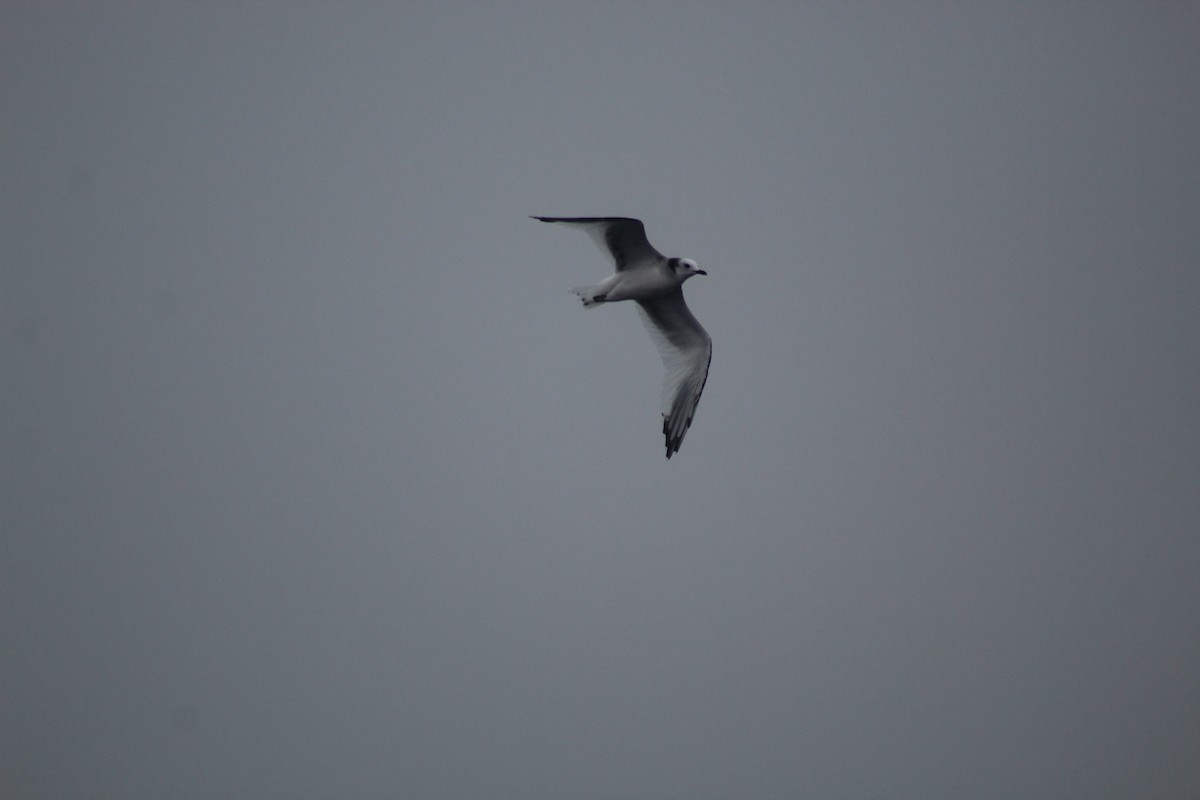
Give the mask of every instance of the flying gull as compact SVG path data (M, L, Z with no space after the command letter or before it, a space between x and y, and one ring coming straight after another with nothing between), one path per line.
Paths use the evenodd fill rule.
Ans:
M681 285L693 275L707 275L692 259L664 257L648 242L642 221L620 217L593 217L559 218L534 216L538 220L584 230L614 261L615 273L600 284L572 289L586 307L626 300L635 300L644 323L658 349L666 370L662 396L663 430L668 460L677 451L691 423L706 381L711 359L711 338L686 306Z

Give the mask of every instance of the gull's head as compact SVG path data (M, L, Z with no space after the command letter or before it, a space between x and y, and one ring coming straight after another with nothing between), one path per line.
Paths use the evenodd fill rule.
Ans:
M707 272L699 268L697 262L691 259L685 258L670 258L667 263L674 275L682 282L695 275L707 275Z

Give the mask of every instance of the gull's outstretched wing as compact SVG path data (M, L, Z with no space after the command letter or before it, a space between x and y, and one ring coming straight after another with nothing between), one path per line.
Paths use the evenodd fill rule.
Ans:
M531 218L545 222L562 224L585 231L599 247L615 261L615 271L620 272L630 265L664 258L649 242L646 237L643 223L637 219L618 217L555 218L535 216Z
M663 432L665 436L667 458L678 451L683 438L691 423L708 375L712 351L711 338L687 307L680 288L671 293L655 300L637 300L640 314L658 349L666 370L662 396Z

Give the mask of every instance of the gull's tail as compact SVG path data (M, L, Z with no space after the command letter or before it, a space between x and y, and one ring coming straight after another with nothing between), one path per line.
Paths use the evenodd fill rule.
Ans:
M569 290L580 298L584 306L590 308L602 303L606 301L606 294L602 294L602 286L588 286L584 287L577 287Z

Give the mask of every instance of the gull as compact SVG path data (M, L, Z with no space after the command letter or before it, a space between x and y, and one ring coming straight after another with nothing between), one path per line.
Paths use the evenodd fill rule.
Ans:
M663 257L647 240L643 223L636 219L620 217L582 217L566 218L533 216L537 220L583 230L614 261L615 273L599 284L571 289L587 307L626 300L636 301L642 319L656 346L666 369L661 405L667 459L676 453L691 423L707 378L712 353L711 338L686 306L681 285L694 275L707 275L692 259Z

